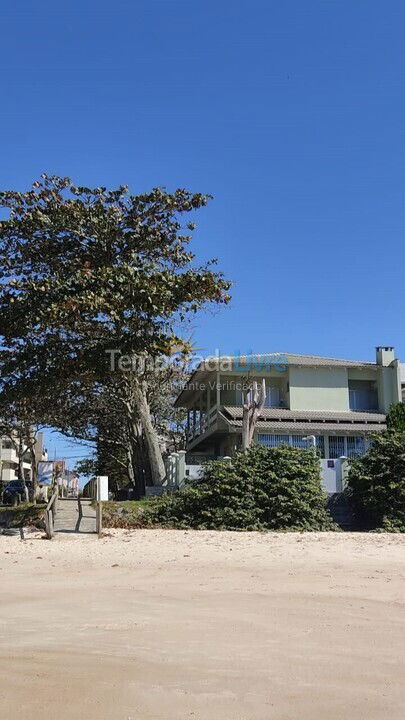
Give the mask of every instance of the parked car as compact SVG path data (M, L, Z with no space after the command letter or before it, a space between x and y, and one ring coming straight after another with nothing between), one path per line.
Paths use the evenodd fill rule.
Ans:
M3 503L6 504L17 505L21 501L25 501L25 492L23 483L19 480L13 480L7 484L3 492ZM31 481L26 481L27 490L31 496L33 488Z

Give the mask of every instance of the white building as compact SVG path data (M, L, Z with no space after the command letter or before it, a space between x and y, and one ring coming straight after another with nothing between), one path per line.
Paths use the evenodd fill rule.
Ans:
M4 436L1 438L0 461L1 483L4 485L18 478L18 456L15 447L15 445L9 437ZM35 447L35 453L36 463L47 459L47 452L43 444L44 439L43 432L38 432L37 437L37 441ZM32 479L32 466L30 453L28 450L24 456L23 468L26 481Z

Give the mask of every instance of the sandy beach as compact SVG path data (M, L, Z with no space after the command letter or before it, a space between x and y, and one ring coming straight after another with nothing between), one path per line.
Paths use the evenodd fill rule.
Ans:
M405 536L332 533L278 534L144 530L140 531L110 531L106 537L62 535L49 542L36 532L28 533L26 541L0 536L1 580L0 719L9 720L42 717L52 720L257 720L378 719L403 720L405 705Z

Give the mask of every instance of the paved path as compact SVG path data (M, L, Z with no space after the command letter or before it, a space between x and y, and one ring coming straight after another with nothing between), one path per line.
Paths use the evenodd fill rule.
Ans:
M56 514L54 527L55 533L96 533L96 514L95 509L91 507L91 501L87 499L81 499L82 513L82 517L79 516L79 508L77 499L59 499Z

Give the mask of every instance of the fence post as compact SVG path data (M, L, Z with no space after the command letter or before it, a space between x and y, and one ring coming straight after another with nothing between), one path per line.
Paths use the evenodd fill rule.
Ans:
M179 461L179 457L178 453L175 452L171 454L172 460L172 489L174 486L175 490L178 486L178 475Z
M186 475L186 463L185 459L186 455L186 451L181 449L178 453L177 474L177 481L176 483L178 488L180 489L184 486Z
M108 476L96 476L96 497L97 501L96 508L96 529L99 539L102 535L102 509L103 501L108 501Z
M341 491L344 491L347 486L347 482L348 478L350 464L348 459L346 456L342 456L339 458L340 462L340 475L341 487Z

